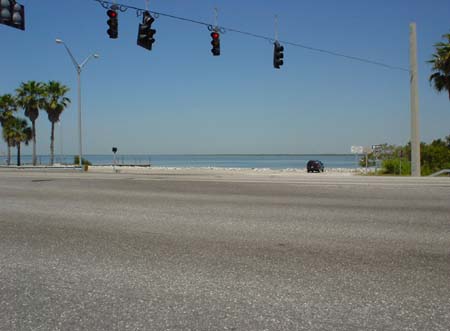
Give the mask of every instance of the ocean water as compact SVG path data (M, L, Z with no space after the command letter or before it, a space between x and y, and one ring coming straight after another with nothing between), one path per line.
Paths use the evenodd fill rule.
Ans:
M230 168L259 168L282 169L304 169L308 160L321 160L324 164L326 168L357 168L357 158L353 155L332 155L302 154L296 155L292 154L282 155L245 155L241 154L233 155L122 155L118 154L115 159L118 165L149 165L157 167L207 167ZM82 157L87 159L94 165L109 165L113 164L113 155L86 155ZM66 156L55 155L55 162L65 164L73 164L74 155ZM45 155L40 155L37 162L42 165L49 165L49 156ZM24 155L22 158L22 164L31 164L31 155ZM6 156L0 156L0 164L6 164ZM12 164L16 164L16 158L12 157Z

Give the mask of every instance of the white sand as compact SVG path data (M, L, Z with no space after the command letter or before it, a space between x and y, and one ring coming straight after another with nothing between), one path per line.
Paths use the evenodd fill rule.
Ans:
M199 175L203 174L214 175L246 175L250 176L254 175L281 176L335 176L339 177L359 175L365 172L364 168L353 169L343 168L327 168L324 173L309 173L304 169L279 169L257 168L229 168L207 167L166 167L118 166L115 171L122 173L137 174L184 174L186 173ZM89 166L89 172L98 173L113 173L114 171L112 166Z

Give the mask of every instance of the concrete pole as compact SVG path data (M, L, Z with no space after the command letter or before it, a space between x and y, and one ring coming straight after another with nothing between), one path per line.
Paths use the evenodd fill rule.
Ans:
M410 96L411 118L411 176L416 177L421 177L420 145L419 120L419 111L418 88L418 76L417 53L416 23L411 23L410 26Z
M81 112L81 69L79 65L77 72L78 74L78 118L79 148L79 165L82 172L84 170L82 162L82 128L81 119L82 121Z

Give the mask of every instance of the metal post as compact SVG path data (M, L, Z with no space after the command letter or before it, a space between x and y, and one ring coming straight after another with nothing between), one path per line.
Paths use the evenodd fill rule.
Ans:
M368 172L368 154L366 151L365 158L366 168L365 171L367 175Z
M59 122L60 134L60 162L62 166L64 162L63 161L63 140L62 127L62 123L61 118Z
M34 123L32 134L33 144L33 149L32 162L33 166L36 166L37 162L36 145L36 127Z
M403 151L404 150L400 149L400 174L399 174L401 177L402 173L402 165Z
M81 108L81 73L83 68L92 57L96 59L99 57L96 53L90 55L80 64L76 61L72 53L66 44L60 39L56 39L56 44L63 44L72 61L77 72L78 84L78 114L79 148L79 166L83 172L82 157L82 139Z
M218 26L218 9L216 6L214 9L215 14L214 23L214 27L217 28Z
M410 26L410 96L411 118L411 175L415 177L421 176L420 144L419 123L419 111L418 88L418 76L417 53L417 46L416 23L411 23Z
M278 41L278 15L275 15L274 20L274 24L275 34L274 32L275 41Z

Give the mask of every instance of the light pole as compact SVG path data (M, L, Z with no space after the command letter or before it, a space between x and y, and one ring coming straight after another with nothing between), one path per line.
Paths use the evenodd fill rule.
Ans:
M77 72L78 82L78 119L79 141L79 166L83 172L82 159L82 136L81 103L81 73L83 68L92 57L96 59L100 56L94 53L90 55L80 64L76 61L70 50L63 40L59 39L55 39L56 43L64 45L64 46L72 61L74 65Z

